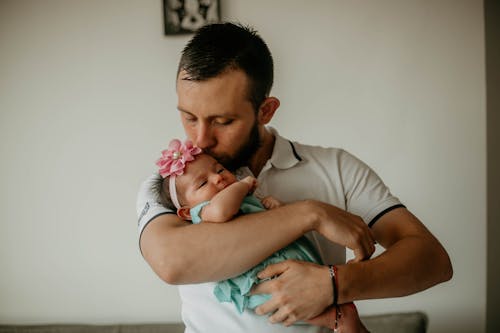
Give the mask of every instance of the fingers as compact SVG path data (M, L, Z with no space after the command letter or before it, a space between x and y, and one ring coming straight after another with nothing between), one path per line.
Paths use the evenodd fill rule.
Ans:
M375 250L374 243L374 238L369 227L365 223L360 216L355 215L337 207L321 203L315 203L319 206L313 206L313 210L317 207L321 217L320 222L316 230L331 241L338 244L346 247L354 251L355 256L354 261L361 261L369 258Z
M325 288L330 287L331 282L327 272L328 267L306 262L291 260L278 263L269 266L258 275L259 278L266 279L277 276L277 278L260 283L252 289L252 294L267 294L271 295L271 299L256 308L255 311L257 315L269 315L270 322L275 323L280 323L287 326L291 325L297 321L302 320L316 316L331 302L331 292L325 293Z
M281 281L274 278L278 276L284 271L281 264L282 263L268 266L269 270L267 268L258 274L258 278L262 281L253 287L251 293L252 295L261 294L272 294L276 290L280 288ZM262 313L267 313L275 310L269 310ZM270 267L274 265L275 267ZM266 304L270 302L269 300Z
M241 180L241 182L248 184L249 188L249 192L254 192L258 185L258 183L257 179L251 176L248 176Z
M276 324L281 322L285 326L289 326L294 324L298 319L296 315L291 311L288 306L284 306L280 307L280 302L272 299L267 302L256 308L255 311L257 315L271 314L268 319L270 323Z
M367 245L362 247L353 249L354 258L349 261L350 262L359 262L370 258L373 253L375 249L374 246L371 246Z
M256 189L258 185L258 183L257 179L254 178L250 188L250 192L254 192Z
M355 247L352 248L354 255L354 259L350 260L353 262L359 262L363 260L369 259L375 250L375 241L373 236L369 228L363 223L358 230L354 233L354 238L353 242Z
M263 315L277 312L277 311L279 308L279 301L278 303L275 299L271 298L270 300L259 306L255 309L255 313L258 315Z
M280 308L281 302L275 297L269 300L255 309L255 313L258 315L274 314L268 319L272 323L276 323L281 322L286 319L287 316L283 308L280 312ZM256 291L251 293L253 294L262 293L256 289ZM267 282L264 284L268 284L271 282ZM258 285L261 286L262 284Z
M251 295L266 294L271 294L272 290L272 286L270 284L271 281L264 281L252 287L251 291Z
M282 203L278 200L275 198L271 196L266 196L268 197L264 197L261 201L265 208L267 209L271 209L276 208L282 205Z
M281 323L286 326L290 326L297 321L297 317L292 313L288 309L286 306L280 308L277 302L275 302L271 299L265 303L255 309L255 313L259 315L263 315L272 313L268 319L270 323L275 324Z
M285 326L289 326L295 323L297 320L296 316L285 308L282 308L276 312L271 316L269 317L269 321L272 323L281 323Z
M280 275L288 269L288 261L284 261L279 263L270 265L265 268L264 270L259 273L258 273L257 277L262 280L267 279L269 279Z

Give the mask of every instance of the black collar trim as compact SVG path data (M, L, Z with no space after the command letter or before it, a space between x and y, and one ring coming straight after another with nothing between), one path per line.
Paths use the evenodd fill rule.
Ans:
M292 148L293 153L295 157L298 161L302 161L302 158L298 154L292 142L290 140L289 142Z

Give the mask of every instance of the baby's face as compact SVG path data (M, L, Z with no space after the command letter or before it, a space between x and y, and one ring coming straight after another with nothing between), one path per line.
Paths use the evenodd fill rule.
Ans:
M236 177L232 173L227 170L213 158L206 154L196 155L194 161L188 162L185 169L184 174L176 178L176 188L179 195L183 206L193 207L198 204L211 199L216 194L229 185L237 181Z

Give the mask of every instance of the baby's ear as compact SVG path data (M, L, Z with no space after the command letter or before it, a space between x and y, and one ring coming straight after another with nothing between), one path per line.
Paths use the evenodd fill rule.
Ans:
M182 208L178 208L177 213L178 216L184 220L191 220L190 209L189 207L180 207Z

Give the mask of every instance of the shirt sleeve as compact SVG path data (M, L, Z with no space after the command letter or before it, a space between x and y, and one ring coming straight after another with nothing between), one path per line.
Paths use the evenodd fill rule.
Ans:
M404 207L401 203L398 198L392 195L389 189L378 175L366 164L354 156L342 150L340 161L341 178L344 186L346 205L348 211L361 217L365 222L371 226L384 214L395 208Z
M175 212L167 208L160 204L156 194L152 191L152 186L157 180L158 182L160 176L157 174L153 174L141 184L138 194L137 199L136 207L138 219L138 228L139 238L147 224L151 221L158 216L165 214L175 214Z

